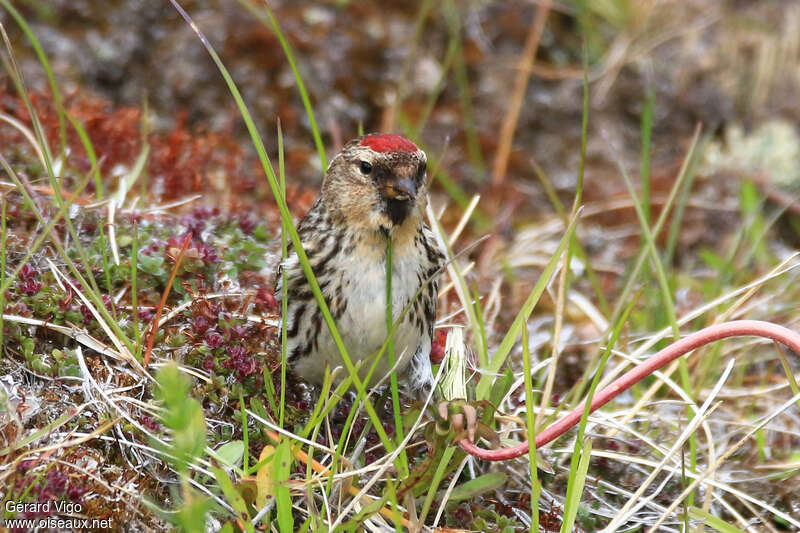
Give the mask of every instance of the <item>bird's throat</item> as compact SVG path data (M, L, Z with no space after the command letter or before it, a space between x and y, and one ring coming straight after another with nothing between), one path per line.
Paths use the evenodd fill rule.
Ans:
M409 215L413 206L413 200L397 200L389 198L385 198L385 212L394 227L401 225Z

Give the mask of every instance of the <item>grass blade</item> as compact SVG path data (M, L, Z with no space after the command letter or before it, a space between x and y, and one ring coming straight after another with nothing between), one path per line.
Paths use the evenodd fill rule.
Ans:
M268 4L267 0L264 0L263 6L267 16L252 3L248 0L239 0L241 4L265 25L269 25L272 29L279 41L292 71L308 118L317 151L320 159L321 167L323 170L327 168L327 161L324 146L307 90L297 67L293 52L280 27L271 9Z
M558 263L573 235L580 217L580 208L568 226L556 250L540 276L537 282L500 344L494 356L489 360L476 389L476 399L481 400L487 397L495 376L509 355L527 320L550 281Z
M569 533L574 531L574 525L580 505L580 498L582 494L585 483L586 477L591 459L592 441L588 439L582 447L577 471L572 478L575 481L568 487L565 499L564 510L564 514L560 531L563 533Z
M61 147L61 155L64 156L66 149L66 125L65 118L66 114L63 105L62 97L51 67L42 46L22 15L14 8L8 0L0 0L0 2L12 16L16 21L33 47L37 58L44 69L49 86L52 93L53 101L56 111L59 124L59 135Z

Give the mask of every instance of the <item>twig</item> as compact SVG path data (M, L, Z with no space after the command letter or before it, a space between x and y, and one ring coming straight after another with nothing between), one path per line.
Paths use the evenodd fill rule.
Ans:
M493 184L498 185L503 183L507 169L509 155L511 150L514 133L518 120L529 78L532 71L530 67L534 60L550 8L551 0L544 0L537 9L535 17L527 37L515 80L512 94L510 100L510 104L503 121L499 138L499 144L493 161Z
M713 325L691 334L675 342L647 359L597 393L589 408L592 413L635 384L672 361L695 349L715 341L730 337L747 336L758 336L782 343L800 355L800 334L779 325L770 322L750 320L740 320ZM461 439L458 444L466 451L476 457L492 461L500 461L519 457L528 453L529 447L528 441L512 447L493 450L483 449L466 439ZM580 421L584 408L583 402L567 415L535 436L535 447L540 448L563 434Z
M162 295L155 317L154 317L148 339L147 347L143 362L143 366L148 367L156 333L158 329L159 321L181 262L192 238L191 232L184 237L181 247L165 289Z

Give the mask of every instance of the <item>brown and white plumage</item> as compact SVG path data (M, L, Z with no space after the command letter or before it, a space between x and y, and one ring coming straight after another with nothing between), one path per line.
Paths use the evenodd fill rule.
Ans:
M395 333L394 342L398 373L411 391L425 390L433 381L429 357L436 313L438 282L434 279L418 292L420 287L437 274L445 259L423 216L427 200L426 155L404 137L387 134L372 134L349 141L329 165L319 197L298 227L299 236L348 353L354 364L376 354L386 339L386 239L391 236L393 245L392 308L395 320L419 292ZM296 374L311 382L321 383L327 363L332 368L344 364L315 300L295 252L291 250L282 267L286 270L288 295L287 332L288 359ZM371 382L383 377L390 369L388 356L384 354ZM280 300L282 279L279 273L275 296ZM365 364L359 372L363 379L370 365Z

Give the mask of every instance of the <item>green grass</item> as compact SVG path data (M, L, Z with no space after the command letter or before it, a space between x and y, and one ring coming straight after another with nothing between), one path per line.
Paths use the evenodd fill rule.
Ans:
M141 361L142 355L142 343L138 309L138 264L139 242L139 236L138 225L134 224L131 254L131 267L130 271L131 281L131 316L133 324L134 337L134 341L137 348L135 354L136 359Z
M280 329L281 349L281 392L279 412L279 426L284 427L286 383L286 373L288 365L287 350L287 325L285 320L282 320ZM285 164L283 144L283 137L280 122L278 121L277 128L280 186L282 196L285 202L286 196L286 187ZM282 282L281 293L281 316L285 318L288 314L288 298L287 275L285 269L281 269ZM285 261L288 256L288 246L286 226L282 218L281 245L281 261Z
M285 56L292 70L297 86L312 132L313 138L323 170L327 168L327 161L324 146L308 92L298 69L294 54L280 27L277 20L274 15L267 2L263 2L263 10L249 0L239 0L240 3L263 24L270 27L279 41Z
M488 349L487 345L480 340L485 339L486 335L482 327L482 321L478 316L478 304L477 300L473 303L470 290L464 277L461 272L457 262L453 261L448 268L454 277L457 283L456 287L468 318L469 323L477 334L474 343L477 350L478 362L480 368L486 368L489 360ZM445 232L437 220L437 228L442 238L441 242L445 244L447 257L454 257L453 251L448 244Z
M529 469L531 481L531 524L530 529L531 533L538 533L540 525L539 516L539 497L541 493L541 483L538 478L538 471L537 450L535 440L535 417L533 408L536 402L536 398L534 394L532 380L532 371L529 336L527 326L522 331L522 345L526 416L526 428L528 439L530 444L528 453Z
M0 0L0 4L8 11L20 27L33 48L39 62L42 66L45 72L48 81L48 85L52 93L53 101L57 114L59 126L60 150L60 154L63 159L65 154L67 133L65 120L68 116L64 109L62 96L51 67L46 55L38 39L23 16L13 6L8 0Z
M394 368L397 361L394 348L393 334L391 333L393 324L393 306L392 289L393 267L393 242L391 236L388 236L386 244L386 315L387 349L390 368ZM397 374L397 371L392 371L390 377L390 383L391 395L395 427L395 445L400 446L404 437L403 432ZM404 449L402 449L399 458L399 472L400 476L404 477L408 475L409 469L407 457Z
M651 143L653 120L653 114L655 103L655 90L652 88L648 88L644 101L644 106L641 119L641 135L642 139L641 146L640 178L641 186L641 195L644 217L648 222L651 220L651 179L650 173L651 155L652 147Z
M570 464L561 531L566 532L572 529L580 504L590 457L591 440L584 442L585 426L589 414L588 407L615 340L613 336L601 360L586 401L587 407L584 411L578 431ZM569 246L566 251L559 284L556 323L554 333L550 370L546 387L541 399L541 413L548 406L551 398L552 381L555 377L559 346L559 332L564 313L564 302L569 279L568 272L573 251L577 246L577 239L573 233ZM581 205L583 193L589 113L588 52L584 42L583 55L584 70L583 87L583 101L580 154L575 196L570 217L575 218ZM624 318L620 322L619 329L624 323Z
M585 407L578 428L570 463L564 510L564 514L573 520L577 514L577 510L582 500L582 491L585 484L585 478L587 471L584 463L588 461L591 448L591 440L584 440L592 400L602 377L612 351L618 340L623 328L628 324L628 318L638 299L634 298L629 306L613 326L613 330L601 356L585 398ZM562 525L562 531L570 531L565 529Z
M505 362L535 306L545 289L572 237L579 219L580 210L566 228L565 233L552 257L542 272L537 282L503 338L494 355L487 363L485 375L481 377L476 389L476 399L481 400L487 398L493 381L493 375L497 373Z
M665 268L657 249L649 221L645 217L645 211L623 164L618 161L618 166L631 196L645 241L645 246L651 258L651 262L654 267L661 294L663 308L668 318L672 330L673 342L680 340L680 329L678 325L672 290L668 282ZM686 358L680 358L679 363L679 372L682 388L692 402L694 395ZM696 437L692 435L689 442L689 468L692 473L696 472L697 464L697 446ZM687 409L687 418L690 419L695 416L695 408L691 404ZM694 498L692 493L689 498L688 503L691 507ZM688 518L686 521L686 527L688 527Z

